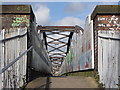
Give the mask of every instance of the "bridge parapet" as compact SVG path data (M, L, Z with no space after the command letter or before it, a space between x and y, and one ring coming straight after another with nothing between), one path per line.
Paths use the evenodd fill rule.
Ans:
M27 62L28 64L27 60L29 59L27 56L27 52L31 50L32 49L31 45L28 45L29 41L28 32L31 24L30 20L34 21L34 18L30 18L34 16L34 15L32 12L31 6L29 5L1 5L2 9L0 12L0 16L2 23L1 22L0 35L0 55L0 73L1 79L0 88L17 88L21 87L26 83L27 75Z
M92 14L91 19L93 20L94 36L94 49L95 67L95 71L98 71L100 78L100 82L104 84L105 88L119 88L120 82L120 69L119 71L120 65L120 47L120 14L120 5L97 5Z
M0 80L0 89L3 88L19 88L21 87L29 81L31 80L32 76L31 74L33 74L31 69L34 68L39 71L41 70L40 64L42 62L44 69L43 71L50 73L50 65L48 61L47 55L45 52L44 48L40 49L42 46L41 40L39 38L38 34L36 30L36 22L34 14L30 5L1 5L0 7L2 7L2 11L0 11L0 17L2 22L0 26L1 26L0 31ZM39 58L34 58L36 57L41 57ZM49 70L46 69L48 68ZM38 51L39 50L41 51ZM38 63L35 63L36 62Z

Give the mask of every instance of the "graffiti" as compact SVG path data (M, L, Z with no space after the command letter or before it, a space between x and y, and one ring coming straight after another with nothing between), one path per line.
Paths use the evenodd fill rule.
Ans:
M28 17L25 15L21 17L14 17L12 23L12 25L13 27L18 26L29 26L29 22L30 22Z
M89 65L87 61L86 60L85 68L89 68Z
M73 53L70 47L70 50L67 56L68 63L69 61L71 63L73 59Z
M66 57L64 63L66 64L62 64L62 67L60 69L60 73L70 72L75 71L83 70L92 69L94 68L93 63L94 59L92 58L93 56L93 45L92 47L93 37L92 39L93 27L92 29L93 22L89 22L90 20L90 15L89 18L87 18L85 27L84 32L83 34L80 33L74 34L72 40L71 45L69 51L69 52ZM66 69L65 71L63 68L64 66ZM78 42L76 43L73 42Z
M80 61L78 61L78 70L80 70Z
M89 42L88 46L88 50L92 49L91 48L91 43Z
M19 11L23 11L27 10L27 8L23 6L19 6L21 7L17 7L18 12Z
M82 52L84 52L84 45L82 45Z
M98 26L101 27L106 27L110 30L119 30L120 28L120 22L117 20L120 19L116 16L114 15L112 16L105 16L107 17L104 16L98 17L98 23L99 21Z

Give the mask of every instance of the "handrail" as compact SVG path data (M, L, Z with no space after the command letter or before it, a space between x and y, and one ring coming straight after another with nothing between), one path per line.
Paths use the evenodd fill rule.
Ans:
M1 70L0 69L0 74L1 74L11 66L17 61L24 55L28 52L34 47L32 46L24 52L15 59L10 63Z
M4 42L9 40L14 39L18 37L19 37L19 38L24 36L27 35L27 32L21 35L14 36L9 38L7 38L0 40L0 42Z
M106 39L116 40L120 40L120 38L119 38L107 37L101 36L99 35L98 37Z

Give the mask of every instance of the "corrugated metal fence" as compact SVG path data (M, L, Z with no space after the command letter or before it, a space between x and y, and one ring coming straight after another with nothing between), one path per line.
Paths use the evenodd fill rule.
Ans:
M106 31L102 30L104 31L99 31L98 34L98 50L99 48L98 53L98 70L100 77L100 82L106 85L104 86L107 88L117 88L117 84L119 83L119 73L118 73L120 66L119 67L120 53L119 55L120 51L120 32L118 31Z
M4 72L3 68L7 68L6 66L8 65L21 55L26 49L27 51L27 28L12 28L8 29L4 29L0 31L0 70L3 70L0 73L0 88L17 88L22 87L26 80L26 68L27 58L26 54L24 55L20 58L19 57L19 61L15 62L15 64L14 64L6 70Z
M51 73L51 63L48 56L46 48L45 49L44 45L42 38L42 35L41 37L39 32L38 34L36 30L32 30L31 32L32 34L31 38L32 36L32 44L33 48L32 53L31 68L32 66L33 70L38 71L42 73ZM32 25L34 25L33 23Z
M105 88L116 88L119 86L116 84L120 84L118 79L119 79L120 74L119 73L119 69L120 57L119 53L120 53L120 25L119 20L120 22L120 17L117 13L117 15L113 14L114 15L105 14L107 15L97 15L95 18L94 27L97 27L93 30L97 32L97 34L95 38L97 40L98 44L95 45L97 45L98 49L99 50L95 49L95 52L98 52L98 54L97 56L95 55L96 58L98 55L98 71L100 78L100 82L104 84ZM96 43L96 41L94 42ZM113 10L113 7L112 8Z
M34 14L30 5L2 5L2 11L0 15L0 20L1 18L2 23L0 27L4 29L1 29L0 32L0 89L3 88L18 88L23 86L26 82L30 81L34 77L36 73L32 73L32 69L33 67L35 71L39 71L40 74L42 70L43 71L46 73L51 73L50 62L45 48L43 48L44 46L44 42L43 44L41 39L40 39L38 34L36 30L36 20Z
M94 50L93 46L94 48L93 41L93 21L90 20L90 16L88 16L86 20L85 27L85 28L83 32L81 31L73 34L73 36L71 40L71 45L68 53L64 60L59 72L61 74L67 73L70 72L83 70L94 69Z

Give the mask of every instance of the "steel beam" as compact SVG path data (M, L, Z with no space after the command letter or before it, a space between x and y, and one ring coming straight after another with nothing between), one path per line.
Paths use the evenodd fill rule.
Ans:
M50 41L48 43L46 39L46 44L47 46L52 48L52 50L48 51L48 54L51 62L56 64L56 66L53 65L53 67L56 67L55 72L57 69L58 71L61 65L69 50L70 44L71 46L71 41L73 34L73 33L77 33L80 32L80 29L83 33L83 29L81 27L77 26L39 26L38 25L37 30L40 30L41 33L44 33L44 38L47 39L47 38L49 39L53 39ZM56 34L57 35L61 35L61 37L59 38L55 38L51 36ZM66 52L60 49L63 47L64 47L67 46L67 50ZM70 32L68 36L68 33L66 34L62 34L62 32ZM60 44L64 44L58 47L57 47L53 45L58 45ZM67 39L66 42L63 42L62 39ZM47 34L45 34L47 32L51 32ZM58 50L58 52L55 52L55 50ZM58 63L60 62L61 64ZM58 53L59 52L61 53Z

